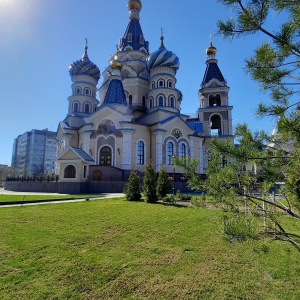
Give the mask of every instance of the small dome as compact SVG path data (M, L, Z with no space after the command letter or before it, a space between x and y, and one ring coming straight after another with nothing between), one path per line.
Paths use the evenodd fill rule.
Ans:
M206 49L206 52L207 56L216 55L217 51L217 49L212 45L212 41L210 44L210 47Z
M161 38L161 45L159 49L151 54L150 55L147 59L147 70L150 72L153 68L162 66L169 67L175 70L176 72L179 68L180 64L179 59L176 54L171 51L169 51L164 47L163 40L163 35Z
M100 71L96 64L90 61L89 56L88 58L87 51L88 47L86 45L85 48L85 52L81 59L78 60L72 63L69 68L69 73L71 77L78 75L87 75L92 77L98 82L100 78Z
M142 7L142 4L140 0L129 0L128 3L128 10L131 10L136 9L140 11L141 11Z
M113 60L110 61L110 67L113 69L117 69L121 70L122 66L122 64L120 60L119 61L117 56L115 56Z

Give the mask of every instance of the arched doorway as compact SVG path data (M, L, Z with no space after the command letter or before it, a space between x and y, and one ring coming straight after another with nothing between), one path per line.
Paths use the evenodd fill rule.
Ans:
M110 147L106 146L105 146L101 148L100 153L100 161L99 159L100 165L105 166L111 166L112 164L112 152Z

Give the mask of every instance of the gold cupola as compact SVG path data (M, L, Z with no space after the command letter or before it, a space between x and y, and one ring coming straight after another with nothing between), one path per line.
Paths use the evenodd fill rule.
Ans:
M116 69L121 70L122 68L122 64L120 60L119 60L117 55L115 55L114 60L113 58L110 62L110 65L111 69L116 70Z
M212 44L212 40L210 43L210 47L207 48L206 51L207 56L215 56L217 52L217 50Z
M140 0L128 0L128 10L130 11L135 9L136 10L141 11L142 7L142 4Z

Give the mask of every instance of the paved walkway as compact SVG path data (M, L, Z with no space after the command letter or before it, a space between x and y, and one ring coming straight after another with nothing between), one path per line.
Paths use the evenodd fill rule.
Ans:
M10 207L25 206L32 206L39 205L54 204L65 203L78 202L82 202L86 201L87 195L84 195L85 197L81 199L77 199L63 200L35 203L28 203L20 204L4 205L0 205L0 208ZM23 192L18 192L5 190L2 188L0 188L0 195L47 195L51 196L56 195L62 196L68 194L48 193L43 193ZM102 200L100 199L111 198L116 198L123 197L126 195L122 193L109 193L105 194L104 192L103 196L95 198L90 198L89 201Z

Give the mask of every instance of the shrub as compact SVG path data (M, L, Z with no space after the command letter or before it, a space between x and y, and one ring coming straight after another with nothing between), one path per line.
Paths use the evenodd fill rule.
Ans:
M138 175L136 170L131 170L130 175L128 181L124 190L124 192L126 195L126 200L131 201L140 201L141 197L140 188L140 179Z
M158 174L157 187L157 196L161 199L165 197L169 192L171 187L171 182L170 184L168 173L167 175L166 169L162 166Z
M145 202L152 203L154 203L158 201L158 199L156 191L157 183L156 178L156 174L154 168L154 167L151 161L149 161L146 166L145 171L143 182L143 193L145 198Z

